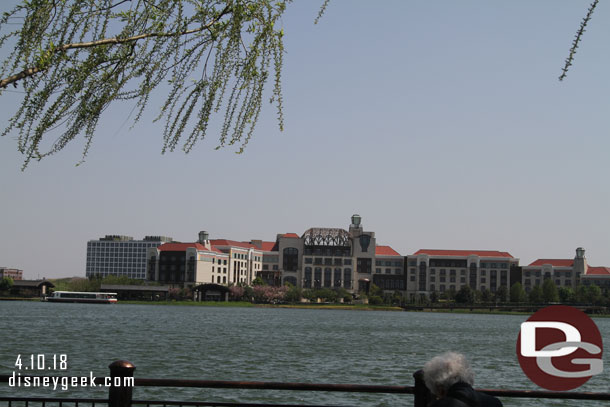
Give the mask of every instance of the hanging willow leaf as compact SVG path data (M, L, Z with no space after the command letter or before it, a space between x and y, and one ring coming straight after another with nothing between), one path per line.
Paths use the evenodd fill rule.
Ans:
M188 153L206 134L210 121L215 114L224 114L218 141L218 148L236 144L242 152L252 135L261 109L265 83L273 77L272 101L277 107L279 126L283 127L281 84L283 33L279 20L291 0L116 0L95 1L29 0L4 13L0 19L0 47L12 47L0 68L0 96L10 84L23 90L23 99L1 135L18 132L18 149L25 157L23 169L34 159L38 160L60 151L77 137L85 137L83 160L89 151L100 117L113 101L135 101L134 123L140 120L155 90L166 93L157 120L163 120L163 152L181 148ZM49 132L58 128L62 135L49 142ZM23 24L13 32L16 22Z

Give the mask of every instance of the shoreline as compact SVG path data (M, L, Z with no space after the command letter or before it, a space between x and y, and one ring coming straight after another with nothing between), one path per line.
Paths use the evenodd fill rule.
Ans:
M313 303L285 304L255 304L250 302L238 301L219 302L215 301L152 301L120 300L115 305L138 305L208 307L233 307L256 308L277 308L300 309L329 310L362 311L416 312L429 313L465 314L490 315L510 315L525 316L532 315L533 312L521 311L496 310L487 308L476 309L470 309L469 307L459 308L432 308L426 307L419 309L406 309L396 306L357 304L350 305L344 304L317 304ZM37 298L0 297L0 301L41 301ZM586 314L592 318L610 318L610 314L593 314Z

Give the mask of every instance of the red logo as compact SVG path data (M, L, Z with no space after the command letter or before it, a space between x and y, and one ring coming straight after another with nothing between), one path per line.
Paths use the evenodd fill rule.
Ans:
M601 335L595 323L584 312L572 307L560 305L545 307L533 314L526 322L522 323L516 346L517 356L522 369L529 379L540 387L553 391L564 391L574 389L584 384L594 375L602 372L603 368L602 354L603 346Z

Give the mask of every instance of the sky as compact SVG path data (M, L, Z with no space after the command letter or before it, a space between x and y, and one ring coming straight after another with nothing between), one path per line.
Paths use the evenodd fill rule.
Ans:
M509 251L524 266L539 258L574 258L576 247L585 247L589 265L610 266L610 113L609 4L599 3L565 82L558 81L565 58L590 1L573 0L453 1L397 1L332 0L319 24L313 24L323 0L295 0L283 17L286 53L283 74L285 129L279 132L274 106L265 104L257 129L244 154L235 154L236 149L215 150L217 140L212 133L187 155L179 150L162 155L162 125L153 122L154 110L132 129L125 105L110 109L103 115L87 160L78 167L84 143L81 138L61 152L20 171L24 158L17 150L16 133L0 138L0 266L23 269L25 279L85 276L86 242L112 233L141 239L146 235L165 235L184 242L195 241L200 230L208 230L211 238L275 240L277 233L302 233L310 227L349 227L351 214L360 213L365 230L374 231L379 245L389 245L405 256L421 249L469 249ZM0 121L5 123L22 99L19 91L0 94Z

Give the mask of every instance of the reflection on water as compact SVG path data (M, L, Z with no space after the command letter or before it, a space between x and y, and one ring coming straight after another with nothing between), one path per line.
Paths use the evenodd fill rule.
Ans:
M32 355L68 355L68 371L50 370L43 374L58 375L107 376L107 365L118 359L130 360L136 367L136 377L167 378L402 385L413 385L412 374L434 355L450 350L466 353L476 373L476 387L491 388L537 389L522 373L515 354L515 344L520 324L527 318L519 316L292 309L191 307L169 306L72 304L25 302L0 302L0 325L2 344L0 348L0 374L13 374L17 355L28 358ZM412 396L298 392L157 388L137 388L133 398L230 401L272 401L278 403L385 405L412 405ZM1 384L0 394L105 397L106 390L73 389L53 392L43 389L11 389ZM503 399L505 406L535 405L540 406L597 406L596 402ZM586 391L608 391L609 369L577 390ZM595 319L603 338L610 338L610 319ZM605 365L610 367L606 351Z

